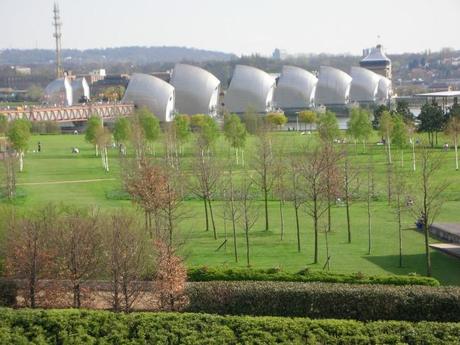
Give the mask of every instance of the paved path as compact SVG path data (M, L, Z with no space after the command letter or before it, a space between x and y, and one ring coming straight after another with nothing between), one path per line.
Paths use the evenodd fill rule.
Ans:
M17 185L25 186L42 185L66 184L81 183L87 183L105 181L110 181L117 180L114 178L106 178L104 179L98 179L78 180L74 180L58 181L38 182L17 183Z

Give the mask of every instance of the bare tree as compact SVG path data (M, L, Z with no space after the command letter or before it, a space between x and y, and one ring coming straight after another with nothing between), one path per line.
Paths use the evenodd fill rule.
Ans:
M12 150L7 143L3 156L4 174L4 193L7 198L11 200L15 197L16 193L16 160Z
M94 212L87 214L87 211L77 209L69 211L61 217L59 227L56 233L55 244L57 251L57 260L59 263L59 270L60 276L70 280L72 286L73 300L73 308L80 308L82 294L81 287L82 283L93 277L100 267L101 250L102 250L101 244L100 221L98 213Z
M284 214L283 210L286 197L286 178L287 166L285 156L285 151L282 145L279 142L277 146L276 144L273 166L274 182L274 191L278 199L279 204L280 220L280 240L283 240L284 236L284 230L285 226L284 221Z
M373 151L372 146L369 151L367 166L366 168L367 172L367 180L366 201L367 209L368 231L368 255L372 254L371 253L372 245L372 201L374 197L374 168Z
M156 252L155 268L156 270L154 284L155 292L159 305L160 310L167 311L175 311L180 310L188 304L188 299L185 293L185 287L187 276L186 268L181 258L176 253L175 248L168 245L164 242L160 240L154 241L154 248Z
M95 139L96 145L100 148L102 164L103 167L106 172L109 172L109 168L108 153L107 147L111 145L111 134L109 130L106 128L101 126L96 129L95 135Z
M252 162L253 169L255 170L257 177L253 180L262 191L264 199L265 221L265 230L268 231L269 229L268 195L272 189L274 182L273 166L274 162L272 151L270 134L267 126L264 126L258 133L257 137L256 150L253 157Z
M246 247L246 262L248 267L250 267L250 250L249 233L255 224L258 218L258 208L254 199L253 192L253 186L254 182L245 175L243 176L237 192L237 203L238 211L240 215L239 220L242 227L245 235Z
M55 253L50 243L50 234L55 233L55 229L57 212L53 205L48 205L42 208L36 213L20 217L13 216L9 223L7 235L5 268L8 275L20 279L26 279L28 287L26 294L26 302L28 306L35 308L37 304L38 292L39 288L38 283L39 280L49 276L54 270L54 261Z
M238 262L237 237L237 223L239 220L239 214L235 199L236 193L234 183L234 179L233 170L230 162L228 173L225 179L223 185L223 189L224 201L223 210L224 224L228 220L230 220L232 226L233 246L233 250L234 254L235 262ZM226 224L223 225L226 226Z
M342 157L340 153L333 147L332 143L324 142L323 144L322 151L325 161L326 166L324 173L324 181L326 189L325 191L326 195L327 203L327 231L330 232L332 226L331 213L332 203L337 199L340 194L341 188L342 187L339 166L339 162Z
M302 175L305 182L305 203L307 207L307 213L313 218L314 232L314 263L318 263L318 244L319 220L323 214L327 211L328 207L327 196L327 187L325 182L326 176L326 172L328 168L328 160L320 148L316 147L311 152L307 152L302 164Z
M143 292L140 280L142 275L146 269L146 256L145 240L140 231L138 231L139 225L135 217L125 211L121 210L108 217L105 222L103 242L105 249L105 264L111 288L110 298L113 310L127 312L131 311L134 303L141 296Z
M296 159L291 159L291 176L292 182L290 192L290 198L292 201L294 207L296 224L297 249L299 253L301 250L300 225L299 218L299 209L304 202L305 202L304 198L304 194L302 194L302 187L299 179L301 172L301 168L299 164Z
M347 151L344 154L345 160L344 158L343 181L343 195L346 208L347 227L347 231L348 243L351 243L352 238L351 231L351 224L350 209L353 197L356 191L357 182L357 178L359 174L359 170L356 168L350 165L349 155Z
M209 218L210 216L214 239L217 239L217 235L214 216L212 206L212 200L214 195L217 190L218 185L221 175L221 170L215 157L211 155L204 155L205 147L201 145L199 145L194 159L193 166L194 175L191 184L193 193L202 199L204 204L206 227L206 231L209 231ZM202 141L198 141L199 144ZM207 214L209 209L209 215Z
M406 183L404 173L402 168L396 168L395 174L395 200L393 204L395 212L398 225L398 232L399 254L399 267L403 267L403 250L402 227L402 215L405 204L405 193L407 192L406 187Z
M429 230L441 210L443 203L443 193L450 183L444 180L438 182L435 180L439 171L442 167L442 156L432 151L426 147L420 149L419 159L421 167L417 187L418 193L415 193L413 208L411 208L414 215L418 217L422 224L425 242L425 249L427 276L432 276L432 271L431 258L429 244Z

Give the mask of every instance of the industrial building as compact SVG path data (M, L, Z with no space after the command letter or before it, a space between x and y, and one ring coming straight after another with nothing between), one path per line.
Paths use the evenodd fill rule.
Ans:
M276 84L276 80L266 72L254 67L243 65L236 65L229 87L224 98L224 108L228 111L234 113L243 113L249 109L258 113L264 113L271 110L273 107L273 97Z
M349 103L349 97L352 77L346 73L338 69L327 66L321 66L315 96L315 103L317 106L322 105L345 105Z
M161 120L159 121L168 122L173 119L175 107L175 91L172 85L156 77L146 74L137 73L132 75L124 96L121 102L132 102L138 108L145 107Z
M73 96L71 83L67 77L64 77L56 79L47 85L44 91L44 100L47 104L52 105L67 106L71 106L73 103Z
M191 115L198 114L208 114L212 116L217 115L217 110L219 94L220 82L214 75L203 69L198 67L186 64L176 64L172 73L170 83L175 89L175 96L176 98L175 109L178 113Z
M293 66L284 66L281 74L278 80L274 95L274 102L276 106L284 110L295 110L309 108L313 106L318 79L311 73L301 68Z

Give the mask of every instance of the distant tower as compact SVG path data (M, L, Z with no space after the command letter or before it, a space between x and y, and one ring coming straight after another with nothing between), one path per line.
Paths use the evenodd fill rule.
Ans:
M54 7L53 11L54 15L53 19L54 32L53 37L55 38L56 52L56 78L60 78L63 77L63 72L61 64L61 35L62 37L61 29L62 23L60 20L60 16L59 7L57 3L54 3Z
M387 57L383 51L383 48L381 44L376 45L378 46L372 48L363 50L364 58L360 62L360 66L368 69L389 79L391 79L392 75L391 60Z

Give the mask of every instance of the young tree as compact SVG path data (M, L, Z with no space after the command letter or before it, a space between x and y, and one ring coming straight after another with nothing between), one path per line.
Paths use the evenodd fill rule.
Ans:
M15 197L16 193L16 163L15 165L16 160L13 156L12 150L7 140L5 140L4 143L3 164L4 168L4 187L3 185L4 194L10 201ZM0 146L2 144L0 138Z
M249 233L255 224L257 220L258 216L258 209L256 203L254 199L252 190L253 188L253 180L250 179L244 174L237 192L237 203L238 211L240 215L239 220L243 229L245 235L246 249L246 261L247 267L250 267L250 250Z
M271 127L276 127L279 129L281 129L283 125L284 125L287 123L288 119L282 112L273 112L267 114L266 119L267 123L270 124Z
M12 148L16 151L19 157L19 171L22 172L23 170L24 164L23 162L24 154L28 147L28 143L31 135L31 126L30 122L24 119L16 119L10 124L8 129L7 136Z
M316 112L309 110L304 110L299 112L299 121L305 124L305 130L307 129L307 125L309 125L309 129L311 132L312 128L312 125L316 123L318 119L317 120L317 116Z
M338 138L340 135L340 131L337 119L335 113L330 111L326 111L326 113L321 115L318 120L317 125L318 132L320 137L322 141L332 143L334 139Z
M159 309L163 311L177 311L185 307L188 301L185 291L187 276L187 271L182 259L177 254L175 249L160 240L154 241L154 249L156 253L155 266L154 289L157 301L159 305Z
M101 118L96 115L93 115L88 119L85 134L85 140L89 143L93 144L95 148L95 155L98 156L99 154L97 142L97 138L96 134L99 128L103 127L102 121Z
M116 119L114 126L113 135L114 139L117 144L119 148L120 153L124 154L125 156L126 152L126 143L129 139L131 135L131 128L130 121L125 117L120 117Z
M203 155L204 150L204 142L200 141L197 150L193 164L193 172L194 172L191 183L193 193L203 200L205 213L206 227L206 231L209 231L209 217L210 215L214 238L217 239L217 235L212 205L212 200L214 195L217 190L221 175L221 170L217 163L216 158L212 156ZM209 210L209 216L208 213L208 208Z
M380 121L381 117L385 111L388 111L388 113L390 109L385 105L380 105L374 109L372 124L372 126L374 130L378 130L380 127Z
M396 104L396 113L400 115L402 118L405 124L408 125L414 122L414 116L412 112L410 110L409 104L407 101L403 100L398 100Z
M415 146L415 140L414 135L416 131L416 128L414 123L411 123L407 125L408 133L409 137L409 141L411 145L412 149L412 166L414 173L416 170L416 165Z
M402 227L402 215L405 204L404 196L407 191L406 188L406 183L404 173L402 169L397 168L395 172L395 188L396 186L395 195L395 200L393 204L393 207L395 211L398 225L398 232L399 254L399 267L403 267L403 250Z
M143 290L140 282L142 275L147 269L147 256L144 236L138 231L139 225L135 217L126 211L122 210L106 217L108 218L103 223L103 231L104 261L106 271L111 288L110 298L112 307L114 311L119 311L130 312L134 303L142 294Z
M219 136L219 130L217 125L213 118L208 115L198 114L193 116L192 117L192 127L194 127L198 133L197 141L198 139L198 144L202 149L202 156L207 152L209 153L210 150Z
M401 166L405 165L404 164L404 148L406 147L407 143L408 135L408 131L407 126L401 116L395 116L393 122L393 129L391 133L391 140L396 147L400 150L401 156Z
M95 138L96 146L100 148L102 164L103 167L106 172L109 172L109 168L108 153L107 147L111 145L112 140L110 131L106 128L101 126L97 128L95 134Z
M285 225L284 218L284 213L283 209L286 198L286 188L287 190L286 181L286 175L288 168L287 164L285 157L285 151L282 143L278 143L275 147L273 167L274 183L274 192L278 199L279 206L280 220L280 240L283 240L284 236Z
M412 209L413 214L420 219L423 228L425 243L425 249L427 276L432 276L431 258L429 244L429 230L441 210L443 203L443 196L442 194L449 184L446 180L438 181L437 176L442 167L442 157L438 154L425 147L422 147L419 154L421 167L417 187L417 192L415 193L414 202Z
M379 124L379 130L382 137L384 138L387 151L387 160L388 164L392 164L391 149L391 138L394 126L393 118L390 112L386 111L384 111L381 116Z
M225 137L230 144L235 150L236 164L238 164L238 150L241 149L241 154L243 158L244 149L247 133L246 129L244 125L236 114L232 114L224 116L224 133Z
M446 134L450 136L452 138L454 146L455 154L455 162L456 170L459 170L458 148L458 142L460 134L460 116L455 116L451 117L447 125L446 130Z
M433 101L432 103L426 103L421 107L421 111L418 118L420 120L419 131L422 132L427 132L429 140L431 146L433 148L435 141L437 145L437 133L443 129L445 122L446 118L442 109L437 103Z
M327 231L330 232L332 227L331 214L332 203L339 197L341 189L341 179L339 165L338 165L342 157L340 153L334 148L332 144L327 142L323 144L321 149L324 156L324 164L326 164L326 168L324 172L325 195L327 202Z
M177 141L179 142L179 150L182 155L182 153L183 145L187 142L190 136L191 131L190 130L190 116L185 114L181 114L181 115L176 116L174 120L174 127Z
M367 210L368 230L368 255L372 254L371 253L372 245L372 201L374 197L374 168L373 149L371 149L368 157L367 168L366 166L367 174L367 179L366 202Z
M57 261L59 265L60 276L69 280L72 286L73 302L72 306L79 309L81 305L82 289L81 285L95 274L100 267L102 251L101 243L102 237L100 231L100 221L98 213L92 213L88 214L86 210L70 210L64 215L60 219L54 242L57 252Z
M55 231L56 219L56 211L54 207L47 205L36 213L10 219L7 232L6 255L5 266L7 274L17 279L23 279L27 281L26 300L26 304L32 308L37 307L37 302L39 289L38 280L49 276L54 269L54 262L55 254L49 240Z
M137 115L140 126L142 130L142 134L144 139L148 144L150 151L152 151L153 143L157 140L159 136L161 131L159 121L157 117L151 112L146 108L142 108L137 110L135 116Z
M251 107L248 107L243 115L242 120L246 128L247 132L253 135L257 133L258 132L261 120L256 113Z
M359 174L359 170L351 164L348 152L345 152L344 155L343 184L343 192L344 200L346 208L347 228L347 233L348 243L351 243L352 238L351 231L351 224L350 209L354 194L356 189L354 185L356 181Z
M264 199L265 219L265 231L269 231L268 193L272 190L274 181L273 166L274 161L271 146L270 134L266 131L260 130L257 136L256 149L252 161L252 165L257 177L253 180L262 191Z
M368 139L372 132L372 125L370 119L370 113L365 109L357 107L359 108L352 108L350 118L347 124L348 127L347 132L355 141L355 147L357 142L358 141L362 141L365 149L366 143Z
M297 250L299 253L301 250L300 225L299 218L299 210L301 206L304 202L304 196L302 193L302 187L299 179L301 175L301 167L299 163L296 159L291 159L291 175L292 183L290 191L290 197L292 201L294 207L296 224Z
M310 152L306 152L306 158L302 160L301 171L305 184L305 203L307 208L307 212L311 217L313 221L314 231L314 264L318 263L318 245L319 223L320 218L327 210L327 203L325 176L328 166L327 158L325 157L321 148L317 147Z
M224 191L226 198L224 196L225 208L224 213L225 211L224 217L228 217L231 221L232 225L233 243L233 247L235 262L238 262L237 238L236 231L237 223L239 219L239 215L237 206L235 200L235 195L236 193L234 185L233 171L230 163L229 167L227 180L225 184Z

